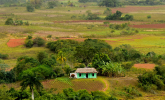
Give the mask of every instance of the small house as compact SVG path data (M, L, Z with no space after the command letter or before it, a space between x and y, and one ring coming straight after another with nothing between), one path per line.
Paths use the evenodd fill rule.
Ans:
M97 78L97 72L95 68L76 68L78 69L74 72L76 73L70 73L70 76L73 77L74 76L76 78Z

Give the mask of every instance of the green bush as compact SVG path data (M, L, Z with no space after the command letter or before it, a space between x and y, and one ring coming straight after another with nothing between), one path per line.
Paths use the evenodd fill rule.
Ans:
M5 25L13 25L14 22L12 18L8 18L5 23Z
M126 70L133 68L131 67L135 64L132 62L122 62L121 66L125 69L128 69Z
M106 25L110 24L110 22L103 22L104 25Z
M34 12L34 8L33 5L29 5L31 4L27 5L26 9L27 9L28 12Z
M158 90L163 90L164 89L164 85L163 80L162 80L160 75L158 75L154 72L147 72L143 74L138 76L138 79L139 83L142 83L142 86L151 85L156 85Z
M72 18L70 19L75 19L77 17L74 15L70 17Z
M24 25L29 26L30 25L28 21L23 23L26 24Z
M27 39L32 39L32 36L30 35L28 35Z
M51 38L52 36L53 35L48 35L47 38Z
M31 48L33 45L33 40L31 39L29 39L25 41L25 46Z
M56 1L52 1L48 2L48 8L51 9L57 6L58 4L58 2Z
M124 87L124 89L126 92L127 93L133 96L140 97L143 95L134 87L128 86L130 87Z
M40 51L37 56L38 61L41 63L43 59L44 59L48 58L48 54L44 51Z
M150 19L151 17L151 15L148 15L147 18Z
M23 21L21 20L15 20L14 25L23 25Z
M39 37L38 37L34 39L33 42L35 44L39 46L39 47L45 45L45 40Z

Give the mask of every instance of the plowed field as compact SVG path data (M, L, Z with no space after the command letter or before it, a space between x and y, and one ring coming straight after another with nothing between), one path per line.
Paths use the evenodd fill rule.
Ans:
M24 44L25 39L10 39L8 43L6 44L10 47L16 47Z
M135 69L136 68L140 68L149 69L153 70L155 66L155 64L134 64Z

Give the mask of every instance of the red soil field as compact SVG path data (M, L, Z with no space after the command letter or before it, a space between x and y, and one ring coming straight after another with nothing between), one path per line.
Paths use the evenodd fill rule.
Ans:
M136 68L140 68L149 69L153 70L155 66L155 64L134 64L135 69Z
M16 47L24 44L25 39L10 39L8 43L6 44L10 47Z
M130 27L139 28L165 28L165 24L146 24L142 25L130 25Z
M152 6L148 7L140 6L125 6L127 7L113 8L111 9L113 14L114 13L117 11L117 10L122 12L123 13L128 13L132 12L143 11L157 9L161 7L162 6Z

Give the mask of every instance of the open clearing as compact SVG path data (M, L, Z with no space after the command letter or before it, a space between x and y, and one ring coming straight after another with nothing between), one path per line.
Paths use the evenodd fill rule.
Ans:
M134 67L137 68L141 68L153 70L155 68L155 64L134 64Z

